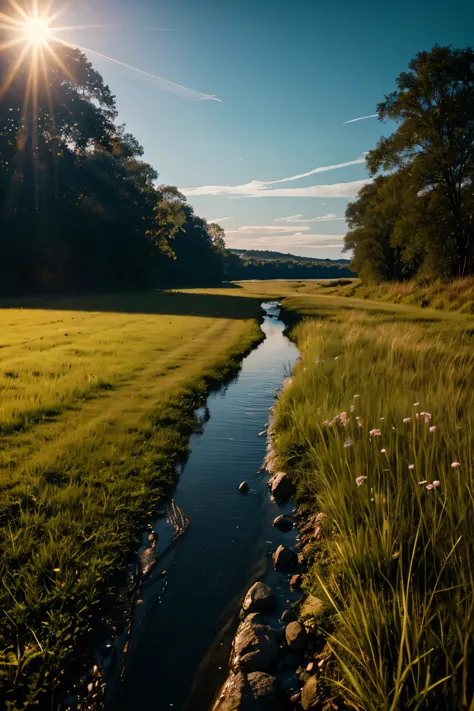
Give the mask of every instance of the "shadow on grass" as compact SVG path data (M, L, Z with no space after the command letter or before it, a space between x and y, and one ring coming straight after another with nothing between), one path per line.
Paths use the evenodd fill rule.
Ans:
M218 288L228 288L229 292L235 289L236 295L158 291L86 295L79 295L59 297L30 297L0 300L0 309L13 309L17 308L30 309L42 309L68 311L107 312L138 314L152 314L237 319L257 318L260 314L262 299L258 297L245 297L238 294L240 287L233 284L227 284Z

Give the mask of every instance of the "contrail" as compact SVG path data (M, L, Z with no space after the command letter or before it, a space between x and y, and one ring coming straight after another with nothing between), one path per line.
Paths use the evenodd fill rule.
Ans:
M89 48L78 45L74 45L62 39L54 38L59 42L71 47L80 49L82 51L88 52L110 63L123 67L147 77L162 83L164 89L189 99L196 100L205 100L214 101L222 103L222 100L218 99L215 95L206 94L170 81L159 76L125 63Z
M356 118L346 121L342 122L345 124L356 122L367 119L378 117L378 114L374 114L366 116Z

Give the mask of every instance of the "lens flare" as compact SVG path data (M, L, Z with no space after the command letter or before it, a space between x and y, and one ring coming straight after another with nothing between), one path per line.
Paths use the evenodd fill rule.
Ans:
M40 17L31 16L23 23L23 31L25 40L31 45L36 46L43 46L47 44L52 37L52 31L47 20Z

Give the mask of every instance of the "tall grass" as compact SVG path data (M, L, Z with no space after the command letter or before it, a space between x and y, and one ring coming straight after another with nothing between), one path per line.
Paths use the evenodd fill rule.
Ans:
M474 314L474 277L464 277L447 283L440 280L428 281L391 282L379 284L365 284L356 279L311 280L305 281L293 280L271 280L240 283L241 290L249 294L256 293L269 296L279 295L280 297L298 294L306 296L314 296L354 298L391 304L403 304L409 306L433 309L443 312L458 312L464 314Z
M336 281L320 285L327 294L378 300L386 302L400 303L443 310L474 314L474 277L463 277L447 283L439 280L424 283L414 280L406 282L393 282L377 285L367 285L355 280L349 284L341 284Z
M334 629L328 628L327 639L338 663L331 680L351 708L366 711L474 709L474 486L472 424L474 402L472 329L460 322L418 323L357 311L327 311L325 320L304 320L293 331L303 357L295 370L293 382L279 401L276 429L280 464L296 476L301 501L311 510L324 512L335 527L322 560L319 554L307 577L307 589L327 599L334 617Z

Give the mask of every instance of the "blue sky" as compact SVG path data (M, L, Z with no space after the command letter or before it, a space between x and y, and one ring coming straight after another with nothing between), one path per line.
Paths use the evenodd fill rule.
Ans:
M293 0L97 0L71 4L64 14L71 24L102 25L68 33L69 40L149 74L142 74L89 53L89 57L116 95L120 118L144 146L146 159L160 172L160 182L175 184L185 193L198 214L210 220L222 220L230 247L271 249L324 258L339 257L346 226L343 216L347 204L368 177L361 155L374 146L380 135L389 133L394 126L380 124L375 117L351 123L345 121L375 113L377 101L394 88L394 80L418 50L431 48L435 43L462 46L474 43L474 2L458 0L345 1ZM151 74L181 85L183 89L147 75ZM316 169L332 168L297 178Z

